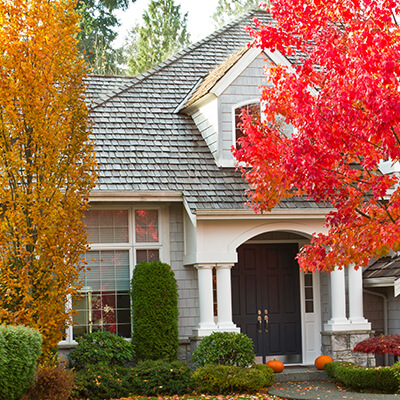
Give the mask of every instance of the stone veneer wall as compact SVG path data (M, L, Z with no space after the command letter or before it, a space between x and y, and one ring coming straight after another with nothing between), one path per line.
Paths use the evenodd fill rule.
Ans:
M372 354L358 353L352 351L356 344L372 335L373 331L333 332L321 331L322 339L322 353L325 354L331 355L334 361L350 361L362 366L375 367L375 356Z

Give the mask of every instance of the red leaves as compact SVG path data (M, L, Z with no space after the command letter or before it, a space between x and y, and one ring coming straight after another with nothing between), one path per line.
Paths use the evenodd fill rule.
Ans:
M378 354L391 354L395 356L400 356L400 335L396 334L394 335L382 335L374 337L371 337L360 342L356 345L353 351L358 352Z
M271 11L276 21L265 27L257 22L255 31L248 28L257 46L292 56L298 61L294 71L282 66L266 68L269 84L263 89L262 100L265 123L256 123L244 115L243 125L245 135L241 140L241 149L234 151L235 158L247 167L243 172L251 187L249 194L251 203L256 210L269 210L284 198L300 195L336 207L325 219L330 234L315 236L310 246L305 247L298 258L302 269L330 271L336 265L366 265L368 258L381 255L399 246L400 234L400 192L393 189L399 180L397 175L382 175L378 169L382 160L400 161L400 29L392 21L392 7L400 8L396 1L379 2L372 0L363 3L363 8L358 0L336 0L307 2L295 0L275 0L271 6ZM278 114L296 128L291 138L284 134L282 124L276 123Z

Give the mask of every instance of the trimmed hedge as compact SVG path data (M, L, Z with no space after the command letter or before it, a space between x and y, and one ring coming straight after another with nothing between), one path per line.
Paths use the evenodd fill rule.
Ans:
M192 377L192 373L185 363L176 361L157 360L159 361L148 360L140 363L135 367L131 368L116 366L108 366L103 364L95 365L90 365L85 369L78 371L75 378L75 384L72 394L72 398L81 399L98 400L123 398L133 395L145 395L149 396L162 395L179 395L190 393L194 387L194 382Z
M69 366L78 370L85 368L88 365L93 364L104 363L111 366L116 365L123 366L132 360L134 355L132 344L123 338L111 333L107 331L98 331L75 338L78 343L77 347L68 354Z
M173 272L168 264L157 262L146 263L144 262L135 267L132 277L131 293L132 317L132 325L133 329L132 340L136 356L138 360L150 360L165 359L172 360L176 359L179 345L178 330L178 294L176 281Z
M360 391L376 391L384 393L396 393L398 389L398 383L393 368L387 367L380 367L372 368L363 367L347 362L333 362L325 364L325 370L328 376L338 381L346 387Z
M264 372L256 368L246 368L234 366L208 364L197 369L193 376L197 385L197 389L200 393L209 394L219 394L242 393L244 392L249 393L256 392L265 387L269 386L269 381Z
M203 338L197 348L193 353L192 361L200 366L211 364L232 365L242 367L248 367L253 365L255 360L255 355L253 349L253 343L251 339L243 333L229 332L215 332L210 335Z
M255 364L254 367L255 368L259 370L265 375L266 381L266 387L269 387L273 385L275 380L275 373L272 368L264 364Z
M0 325L0 398L3 400L12 400L20 398L33 382L35 375L37 364L37 360L41 353L42 336L39 332L31 328L23 326L8 326Z
M99 400L109 399L113 398L117 399L130 396L132 393L132 369L116 365L111 367L104 364L99 364L97 365L89 365L84 369L77 372L75 378L75 385L72 391L72 398L80 399Z
M135 394L148 396L163 395L182 395L192 392L194 388L194 382L192 376L192 372L184 362L177 361L155 360L157 361L149 360L139 363L133 370L134 377L133 382L133 390Z

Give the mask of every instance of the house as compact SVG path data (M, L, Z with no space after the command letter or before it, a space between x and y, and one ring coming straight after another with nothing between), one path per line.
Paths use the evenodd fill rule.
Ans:
M69 347L77 335L97 329L106 329L125 337L130 337L129 282L134 266L142 261L161 260L171 265L179 287L179 330L181 345L180 358L187 358L194 345L203 337L215 331L244 332L253 339L258 361L275 358L288 363L309 365L322 353L329 353L336 359L370 363L372 358L349 351L355 344L371 334L371 323L364 317L362 271L351 268L336 270L330 274L300 272L295 257L300 247L309 242L313 232L325 232L324 217L329 210L326 206L299 198L284 201L268 214L258 215L246 206L246 182L236 170L230 148L236 141L238 112L244 107L259 108L260 85L263 81L263 67L267 61L274 64L291 62L277 52L271 53L248 47L249 37L243 28L256 17L266 22L271 18L264 12L252 11L149 71L137 77L113 76L90 76L88 90L92 103L93 132L99 166L99 183L90 196L91 208L85 219L92 248L85 254L89 269L82 291L86 296L72 302L80 312L61 345Z
M378 260L373 260L363 273L365 316L370 321L375 334L380 334L391 335L400 333L400 258L398 254L393 254L392 256L384 257ZM392 356L379 356L376 361L380 364L387 365L390 359L390 365L394 361Z

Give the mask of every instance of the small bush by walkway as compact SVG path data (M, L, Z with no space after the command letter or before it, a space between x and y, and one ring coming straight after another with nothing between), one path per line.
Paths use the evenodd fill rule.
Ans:
M339 382L348 388L354 389L354 391L362 391L366 392L371 391L376 391L380 393L396 393L398 390L399 384L395 374L395 369L388 367L381 367L371 368L363 367L347 362L333 362L325 365L325 370L328 376Z

